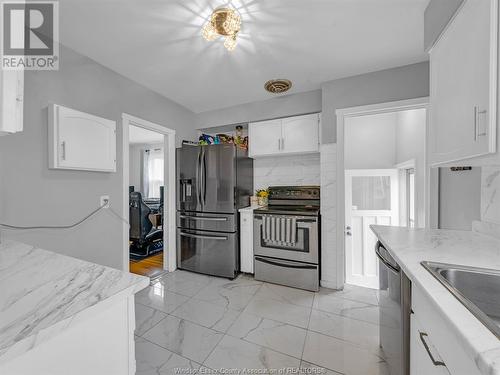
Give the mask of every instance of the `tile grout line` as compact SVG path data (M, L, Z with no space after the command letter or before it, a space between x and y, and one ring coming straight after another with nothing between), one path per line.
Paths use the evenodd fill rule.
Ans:
M254 346L266 349L298 360L300 368L304 362L333 371L337 374L342 374L335 370L304 360L304 354L308 336L313 333L334 339L345 343L354 348L365 351L377 357L382 358L370 349L359 344L336 336L324 334L315 330L310 329L313 311L317 311L325 314L329 314L353 322L360 322L374 326L381 326L371 321L354 318L330 311L314 308L317 296L320 294L314 292L312 304L310 305L306 328L278 320L272 319L253 313L246 313L248 314L284 325L292 327L305 331L305 335L300 358L283 352L279 350L247 340L247 339L234 336L228 333L242 315L246 310L251 302L257 298L257 294L265 287L266 283L261 283L241 310L228 307L224 309L226 312L230 310L237 312L235 319L228 325L227 329L223 332L214 329L210 327L206 327L193 321L173 315L173 313L192 300L195 302L199 301L220 307L220 303L201 300L195 297L203 290L213 283L214 278L210 277L210 281L207 285L203 286L195 293L189 296L170 289L166 287L168 284L165 279L165 289L169 292L186 298L186 300L177 306L168 313L157 308L140 302L135 302L138 304L165 315L165 316L138 337L156 346L175 354L191 362L209 368L205 364L216 349L220 348L220 344L226 336L240 340ZM210 330L220 334L220 338L208 354L201 363L183 356L143 337L154 328L155 328L169 316L184 320L198 327ZM277 297L269 296L269 300L292 305L300 307L307 307L302 304L297 304L292 302L285 296L275 293ZM359 303L365 306L359 308L370 308L379 306L363 301L342 297L330 295L324 295L328 297ZM228 280L228 283L237 282L236 280ZM375 295L376 301L380 299Z
M314 304L314 299L316 298L316 294L314 294L314 296L311 308L309 314L309 316L306 330L306 334L304 340L304 344L303 342L301 357L300 359L302 362L304 353L307 340L308 334L310 330L309 329L312 313L313 308Z
M174 354L191 362L193 362L202 366L203 364L196 361L192 359L190 359L180 354L162 346L154 342L149 340L146 338L138 336L138 337L151 344L162 349Z
M205 365L207 361L215 350L218 348L223 339L227 336L233 337L227 334L227 333L230 329L235 323L238 318L240 317L244 310L243 308L239 313L235 320L234 320L223 334L221 338L203 361L202 365L208 368L211 368ZM260 285L256 292L253 294L252 299L255 294L262 286L263 285ZM229 307L225 308L228 309L229 309Z

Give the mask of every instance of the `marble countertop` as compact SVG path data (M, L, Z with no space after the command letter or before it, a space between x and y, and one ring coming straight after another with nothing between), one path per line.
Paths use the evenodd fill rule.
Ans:
M445 319L449 321L461 340L461 345L475 363L483 374L500 374L500 340L495 336L476 318L440 283L419 263L423 261L430 261L500 270L500 240L495 238L470 231L436 230L412 229L401 227L396 227L372 225L371 228L413 283L417 285L428 295Z
M150 282L148 278L80 260L13 241L3 240L0 244L0 364L18 356L60 333L77 322L92 316L119 299L124 298L148 286Z

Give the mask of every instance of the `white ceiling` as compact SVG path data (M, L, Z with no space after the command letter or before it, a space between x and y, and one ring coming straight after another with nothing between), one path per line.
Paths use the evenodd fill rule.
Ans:
M60 2L60 38L62 43L114 70L185 106L195 112L221 108L271 97L263 88L264 81L274 78L287 78L293 81L293 92L309 91L320 88L321 83L334 79L427 60L423 45L423 13L429 0L235 0L229 1L241 14L243 23L237 48L232 52L226 51L221 41L207 42L201 37L200 29L214 8L229 3L223 0L65 0Z
M160 133L159 133L142 128L131 125L129 127L129 144L156 144L164 142L164 136Z

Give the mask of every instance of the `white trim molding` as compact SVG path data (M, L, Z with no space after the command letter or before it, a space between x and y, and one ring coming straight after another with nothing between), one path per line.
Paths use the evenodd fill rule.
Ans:
M163 266L166 271L173 272L176 268L176 227L175 223L176 193L176 182L175 167L176 153L175 140L176 134L175 130L167 128L158 124L124 113L122 113L122 163L123 191L123 216L128 222L129 218L129 199L128 195L129 177L129 126L131 125L160 133L164 135L164 171L165 181L164 183L166 194L164 198L164 210L163 215L164 219L163 232L164 237ZM123 229L122 239L123 247L123 269L129 272L129 226L124 222Z
M345 191L344 138L345 118L379 114L423 108L427 110L426 141L428 136L429 112L429 96L411 99L382 103L338 109L336 110L337 124L337 194L337 288L341 290L345 282ZM428 163L427 146L425 152L425 160L426 170L425 179L426 189L425 193L426 211L426 223L433 220L428 218L431 214L429 197L431 190L429 187L430 168L427 167Z

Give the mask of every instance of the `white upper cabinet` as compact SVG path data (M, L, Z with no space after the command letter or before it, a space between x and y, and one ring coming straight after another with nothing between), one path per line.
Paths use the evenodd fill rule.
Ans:
M249 156L252 157L256 156L273 155L280 152L281 148L282 129L281 120L273 120L249 124Z
M319 152L319 114L313 114L311 115L301 116L286 118L282 119L283 134L282 151L288 153L300 153Z
M498 16L497 0L466 0L430 52L430 64L431 86L430 90L431 106L431 120L429 132L430 162L435 165L453 162L489 154L496 152L497 110L497 84Z
M5 135L22 131L23 129L23 112L24 90L24 70L0 70L0 135Z
M57 105L49 105L49 167L55 169L65 169L106 172L116 172L116 122L75 110Z
M319 152L319 114L311 114L280 119L269 121L258 122L249 124L249 157L270 156Z

